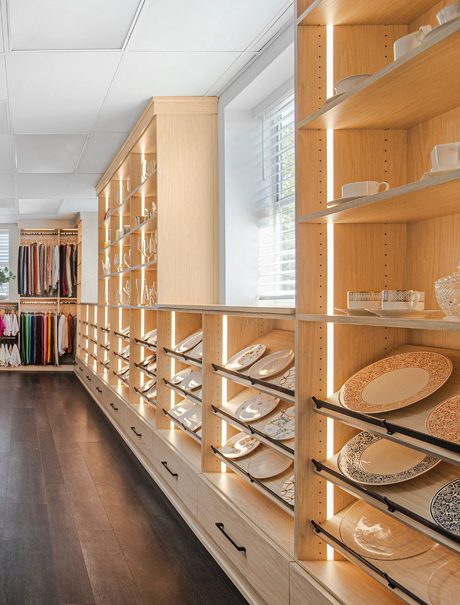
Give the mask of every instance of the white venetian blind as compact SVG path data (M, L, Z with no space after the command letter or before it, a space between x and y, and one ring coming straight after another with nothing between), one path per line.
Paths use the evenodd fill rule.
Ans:
M294 92L286 95L262 114L262 172L257 199L258 255L258 299L266 301L283 301L287 304L294 302L295 296L295 137Z
M0 229L0 268L8 267L11 270L9 266L9 231L6 229ZM8 283L0 285L0 292L8 297L9 291L9 284Z

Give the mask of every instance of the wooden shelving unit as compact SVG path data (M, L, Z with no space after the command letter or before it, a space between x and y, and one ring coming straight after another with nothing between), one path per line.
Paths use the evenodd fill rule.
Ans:
M458 392L457 361L460 344L458 322L444 321L435 298L434 280L453 272L460 258L458 170L420 179L431 168L430 153L434 145L460 140L459 69L455 65L460 55L460 24L457 20L430 34L420 48L393 62L393 41L427 23L436 26L436 12L450 2L384 0L378 3L338 0L297 0L297 296L296 323L298 372L296 389L297 431L295 454L296 480L296 560L299 564L291 590L294 604L302 602L298 595L303 570L314 585L325 589L317 603L430 603L427 588L432 572L447 560L460 567L459 537L441 528L430 515L430 502L439 487L459 477L460 446L428 436L424 421L435 404ZM421 402L392 413L369 415L351 412L341 405L337 393L345 381L362 367L397 351L436 350L452 359L455 371L442 389ZM418 478L394 485L369 486L352 481L341 472L336 460L340 449L360 430L366 430L403 445L439 457L442 462ZM339 526L350 505L361 500L433 541L434 548L424 557L392 562L364 558L343 542ZM381 290L385 288L425 290L427 309L439 310L422 319L389 319L375 316L353 317L337 312L345 308L347 290ZM390 189L383 193L337 204L343 184L363 180L389 181ZM372 75L357 88L326 102L336 81L363 72ZM351 584L359 588L354 595L348 591Z

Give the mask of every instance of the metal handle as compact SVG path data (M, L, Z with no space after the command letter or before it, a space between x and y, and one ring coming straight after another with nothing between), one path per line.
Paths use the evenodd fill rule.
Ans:
M86 375L87 380L90 381L92 380L90 376L88 375Z
M79 366L79 370L82 371L83 371L83 367Z
M161 463L170 474L174 477L178 478L178 473L173 472L168 466L167 461L161 461Z
M246 552L246 547L242 546L239 546L227 533L224 528L224 524L220 522L219 523L215 523L216 526L228 540L235 548L237 550L240 552Z
M130 427L131 429L137 437L141 438L142 436L142 434L138 433L135 428L135 426L132 426Z
M102 389L99 388L101 387L96 387L96 390L100 393L102 393Z
M110 403L110 406L116 411L120 410L118 409L120 408L116 407L113 403Z

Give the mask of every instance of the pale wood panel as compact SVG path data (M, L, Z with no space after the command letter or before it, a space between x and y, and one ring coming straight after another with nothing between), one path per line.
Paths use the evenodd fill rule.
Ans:
M297 238L296 283L300 285L297 292L297 311L301 313L325 313L327 308L327 233L325 225L299 224L297 228Z
M217 288L217 123L215 115L174 115L157 116L158 152L158 209L158 301L166 303L204 304L216 302Z
M297 130L297 147L296 152L299 159L297 163L296 176L296 196L297 214L300 215L321 210L326 207L327 197L327 149L326 132L322 130Z
M308 27L299 27L297 31L297 78L296 87L297 119L301 119L317 110L323 104L326 99L326 27L319 27L310 26Z
M393 61L393 42L407 33L407 26L401 25L355 25L353 26L339 26L334 28L334 83L349 76L359 74L372 74L382 69Z
M454 3L454 0L441 0L437 3L432 0L430 1L431 6L427 6L427 10L423 11L424 12L420 11L416 18L412 20L409 24L409 30L414 31L421 26L426 24L430 24L434 27L439 25L436 16L437 12L446 6Z
M352 182L369 180L376 181L386 181L393 187L404 184L407 180L406 159L407 146L406 131L380 130L348 130L334 132L334 180L335 188L334 199L342 197L341 188L343 184Z
M201 467L203 472L220 472L220 463L211 450L211 445L218 448L222 443L222 421L212 411L212 405L217 406L221 405L223 396L222 389L222 378L214 373L211 363L221 364L223 357L223 333L222 316L203 314L203 330L204 334L203 347L203 389Z
M429 8L434 0L413 0L409 2L402 0L383 0L378 2L366 0L298 0L298 16L302 17L304 11L308 11L301 20L301 24L333 24L337 25L346 24L404 24L413 20L421 13Z
M157 425L158 428L166 429L170 427L170 420L163 414L162 409L169 410L172 404L171 397L171 391L164 383L163 379L171 379L171 358L165 354L163 347L172 347L172 316L170 312L166 311L157 311L157 348L156 352L157 358Z

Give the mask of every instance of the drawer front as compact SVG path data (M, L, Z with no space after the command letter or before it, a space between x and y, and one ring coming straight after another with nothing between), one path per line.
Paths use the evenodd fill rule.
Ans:
M124 430L130 441L150 460L152 460L153 440L153 432L141 418L126 406L122 420Z
M116 396L111 393L104 403L107 410L109 414L118 425L123 426L123 418L125 410L125 404L119 400Z
M290 605L339 605L339 602L322 587L302 569L295 563L291 563L290 588Z
M188 465L175 453L173 449L158 436L154 434L153 445L153 463L158 474L174 491L193 514L197 515L197 488L198 472Z
M208 486L204 479L200 479L200 486L198 490L198 519L209 535L231 561L242 573L267 604L274 605L289 604L289 559L278 551L255 529L250 526L237 512L230 508L222 498Z

